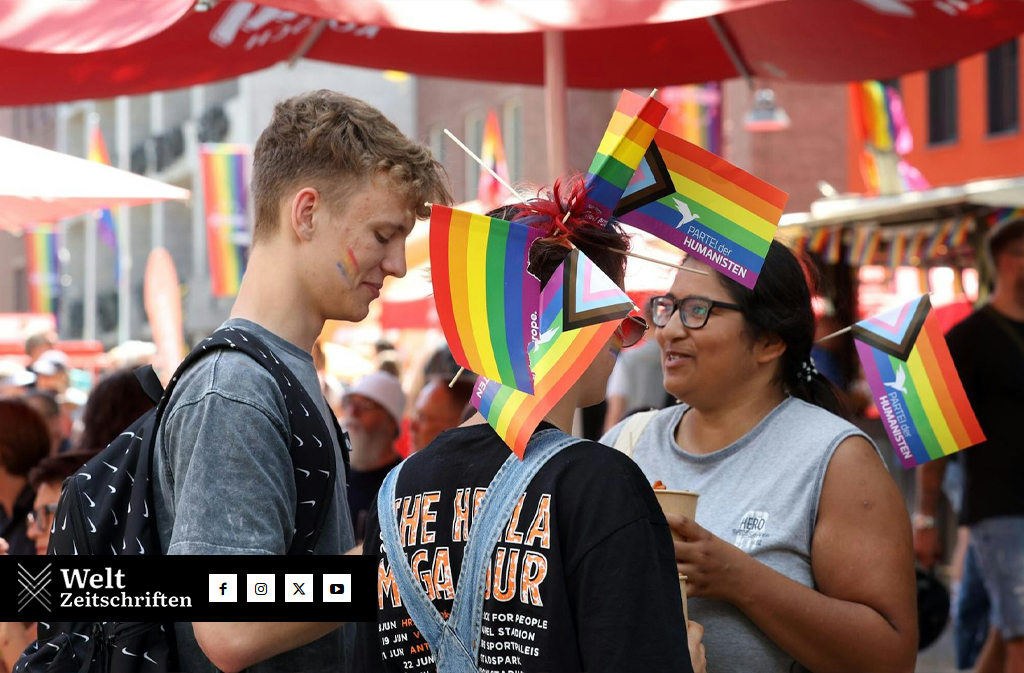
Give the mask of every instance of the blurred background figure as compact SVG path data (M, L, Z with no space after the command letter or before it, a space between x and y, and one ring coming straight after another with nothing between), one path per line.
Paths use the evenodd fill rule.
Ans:
M376 501L376 494L387 473L401 460L394 447L406 405L406 398L398 378L387 372L374 372L361 380L346 393L342 400L343 418L339 421L351 440L351 469L348 492L349 505L357 541L361 543L365 530L365 523L368 510Z
M58 395L64 395L70 385L69 363L67 354L59 350L47 350L31 363L29 368L36 376L35 387L40 390L50 391Z
M33 364L39 359L42 354L55 348L57 341L57 335L49 331L31 333L25 340L25 352L29 360L29 365Z
M82 430L74 444L76 451L95 452L101 451L116 437L154 405L144 391L132 370L116 370L100 380L91 393L85 406L82 418Z
M71 446L70 438L72 433L73 420L63 405L58 402L57 395L49 389L25 389L22 399L40 415L46 423L50 439L50 454L55 455L70 450Z
M442 431L456 427L460 424L464 409L470 401L474 387L473 377L469 375L461 376L452 388L448 386L450 379L446 379L442 376L435 375L430 377L416 399L411 417L410 431L411 439L411 451L415 452L424 448Z
M40 461L28 474L29 486L36 492L32 508L27 517L28 522L27 533L34 545L36 555L46 555L53 520L64 480L72 475L98 452L92 451L72 451L58 456L49 456Z
M51 445L50 435L45 420L25 401L13 399L0 399L0 537L6 540L11 554L31 555L35 553L35 546L26 533L28 516L32 510L35 493L27 479L29 471L49 453Z
M21 395L25 386L32 385L35 381L35 375L30 372L24 367L14 360L0 360L0 397L17 396Z
M607 432L622 419L636 412L664 408L669 399L663 383L661 350L654 337L654 330L649 330L641 344L631 349L621 351L607 385L606 400L607 407L605 415L603 432ZM644 309L645 318L651 325L649 302L645 302Z

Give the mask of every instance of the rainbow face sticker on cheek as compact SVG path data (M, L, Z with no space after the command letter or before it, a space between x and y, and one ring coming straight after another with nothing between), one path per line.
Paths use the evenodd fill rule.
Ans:
M355 278L359 271L359 266L354 253L351 248L347 248L347 256L336 264L339 271L349 285L354 285Z

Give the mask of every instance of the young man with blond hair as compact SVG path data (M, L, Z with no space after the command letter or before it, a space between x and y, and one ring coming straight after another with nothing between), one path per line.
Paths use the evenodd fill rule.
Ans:
M251 188L255 209L253 243L246 272L227 326L257 337L302 385L330 433L337 467L333 494L315 554L341 554L355 545L347 502L343 458L329 410L323 398L310 352L327 319L357 322L365 318L386 277L406 274L405 243L417 217L426 216L424 202L450 203L444 170L425 148L407 138L377 110L366 103L330 90L305 93L279 103L255 147ZM162 552L169 554L284 554L289 548L296 518L296 485L289 449L291 438L288 407L274 376L241 351L213 350L179 378L156 438L154 457L154 499ZM344 671L344 642L336 623L180 623L176 625L181 670L193 671Z

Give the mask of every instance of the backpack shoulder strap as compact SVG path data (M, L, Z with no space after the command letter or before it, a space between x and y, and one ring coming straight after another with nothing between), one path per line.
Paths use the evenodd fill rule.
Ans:
M226 327L216 331L193 349L179 366L161 397L157 412L156 423L160 422L176 383L185 370L213 350L231 349L243 352L262 366L274 377L287 405L292 433L289 450L293 462L297 496L295 529L288 554L312 554L322 531L334 493L336 468L334 451L329 440L330 434L323 418L300 382L293 379L294 375L255 334L235 327ZM343 439L339 433L339 445Z
M633 414L627 419L614 443L613 448L632 458L636 443L654 417L658 413L657 409Z

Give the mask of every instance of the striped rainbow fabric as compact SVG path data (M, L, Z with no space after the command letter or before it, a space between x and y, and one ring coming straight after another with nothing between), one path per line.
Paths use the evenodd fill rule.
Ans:
M200 168L202 177L207 229L207 248L211 277L211 293L217 297L232 297L237 295L245 268L249 234L248 147L243 145L223 144L202 144L200 148Z
M430 230L430 260L434 299L440 323L456 363L468 370L526 393L534 393L534 382L529 363L528 350L530 344L539 334L540 281L527 271L530 247L544 232L531 227L434 204L431 209Z
M472 400L474 406L516 454L522 459L530 437L544 417L579 379L608 343L620 322L634 308L630 299L595 265L582 253L576 250L555 272L541 294L540 337L531 350L530 361L535 377L535 391L532 395L500 384L482 376L478 379ZM562 326L576 321L575 313L588 313L594 311L602 312L601 321L566 331ZM576 298L575 309L569 305L572 301Z
M889 267L894 269L902 265L906 257L907 243L907 233L896 232L893 236L890 242L889 257Z
M115 280L119 275L119 270L120 261L118 249L118 237L117 226L110 209L103 209L95 212L98 238L106 245L114 251L115 265ZM110 166L111 162L99 123L94 123L91 129L89 143L87 150L87 158L91 161Z
M907 469L985 441L985 437L969 403L946 344L937 319L932 312L928 294L855 324L853 331L858 354L883 423L903 467Z
M24 235L28 292L29 296L29 311L33 313L48 313L55 314L60 285L60 264L58 252L58 233L50 227L43 227L28 232Z
M613 212L620 221L648 232L678 247L748 288L753 288L785 207L789 195L711 153L672 134L659 130Z
M599 209L604 219L610 219L615 207L638 167L668 109L665 105L651 97L645 98L624 89L584 181L588 189L587 199Z
M953 227L954 219L948 218L941 223L935 234L931 236L923 252L925 259L931 260L938 256L939 250L947 246L948 240Z

